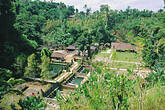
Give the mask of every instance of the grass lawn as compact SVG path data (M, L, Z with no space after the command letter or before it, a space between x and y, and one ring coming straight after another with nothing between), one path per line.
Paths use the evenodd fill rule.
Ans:
M110 63L107 65L111 68L115 68L126 69L136 69L136 65L131 63L127 63L119 62L112 62L114 63Z
M104 57L110 57L110 53L99 53L95 56Z
M141 61L139 56L137 56L139 55L135 53L123 52L117 52L117 58L115 60L121 61L125 61L136 62L140 62Z

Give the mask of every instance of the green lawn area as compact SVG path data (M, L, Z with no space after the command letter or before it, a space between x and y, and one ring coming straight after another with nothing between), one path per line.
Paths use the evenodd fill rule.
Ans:
M104 57L110 57L110 53L99 53L95 56Z
M117 52L117 58L115 60L121 61L125 61L136 62L140 62L140 59L139 54L126 52Z
M110 63L107 65L111 68L115 68L126 69L136 69L136 65L131 63L127 63L119 62L112 62L114 63Z

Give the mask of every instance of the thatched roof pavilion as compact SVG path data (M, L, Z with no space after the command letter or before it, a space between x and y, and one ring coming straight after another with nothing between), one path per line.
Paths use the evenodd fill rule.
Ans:
M111 46L113 49L120 50L135 50L135 47L132 45L128 43L112 43Z

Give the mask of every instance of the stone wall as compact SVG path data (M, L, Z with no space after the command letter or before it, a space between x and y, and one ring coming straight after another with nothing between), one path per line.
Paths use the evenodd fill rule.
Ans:
M46 97L50 95L58 86L59 88L59 83L55 83L57 84L52 84L52 86L44 92L44 97Z

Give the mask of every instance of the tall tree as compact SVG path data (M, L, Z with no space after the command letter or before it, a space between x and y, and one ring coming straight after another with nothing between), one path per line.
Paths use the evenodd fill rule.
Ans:
M25 55L23 54L19 56L15 59L14 66L15 70L16 68L16 73L15 71L14 76L18 78L23 76L24 72L25 72L26 60L27 59Z
M90 14L91 8L87 8L89 7L85 4L83 8L87 11L86 12L85 17L86 17Z
M40 74L41 78L42 79L48 79L50 75L50 61L49 57L48 57L45 55L44 54L41 58L42 62L40 66L41 70L41 76Z
M24 76L27 77L39 77L40 75L38 64L38 61L36 59L36 55L35 54L31 54L28 58L28 63L26 69L25 67L25 71Z
M159 67L164 68L165 62L164 63L165 57L165 53L163 49L164 49L163 40L163 39L165 36L165 29L164 25L159 23L159 21L155 22L155 21L159 19L150 19L150 22L147 18L147 23L149 24L145 25L141 25L141 29L142 29L140 33L139 34L139 35L144 37L145 39L144 43L145 45L143 47L143 60L150 69L157 71L157 70ZM154 20L154 22L151 21Z
M105 17L106 25L107 27L108 23L109 18L108 20L109 16L109 12L108 14L110 7L107 5L101 5L100 8L101 13L102 13L106 14L104 15Z
M15 33L16 31L13 26L14 25L15 17L13 12L12 11L13 6L12 5L10 0L1 0L0 3L0 40L1 38L0 43L0 67L6 67L10 68L9 67L12 63L13 59L14 61L14 57L13 53L15 53L14 51L14 47L12 42L10 41L12 40L14 41L15 40L15 36L19 34L17 32L17 34Z
M11 66L14 61L15 58L22 52L27 54L28 53L33 51L31 47L30 43L28 43L27 39L24 38L14 27L15 19L15 15L13 11L15 7L12 5L11 1L15 1L13 0L0 0L0 40L1 38L0 43L0 67L4 67L10 69L13 67Z
M83 52L83 55L85 51L88 50L88 57L91 57L91 51L90 47L92 42L92 38L91 34L88 29L86 29L83 34L79 37L76 43L76 45L79 49L80 50Z

